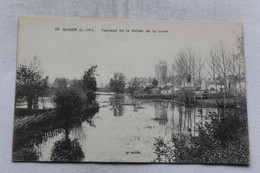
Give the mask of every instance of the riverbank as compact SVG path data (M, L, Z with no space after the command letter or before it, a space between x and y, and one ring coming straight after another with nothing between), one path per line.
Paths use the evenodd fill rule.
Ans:
M197 104L201 106L208 107L224 107L224 103L226 108L235 107L235 101L232 99L226 99L225 101L222 99L203 99L201 100L197 100L196 103Z
M174 99L174 95L169 95L155 94L143 94L139 95L134 95L133 97L136 99L161 99L172 100Z
M201 98L203 99L197 98L196 98L189 103L186 102L180 98L173 95L152 94L151 94L141 94L143 95L139 95L131 96L136 99L155 100L172 100L177 101L186 105L188 104L193 107L201 106L202 107L224 107L224 103L226 108L230 108L238 106L236 104L234 99L225 99L225 102L224 101L224 99L209 99Z
M13 135L14 133L13 150L13 161L18 161L23 160L32 161L37 160L41 156L36 152L34 150L34 143L38 144L50 137L53 137L62 132L79 126L84 122L88 122L91 126L95 126L91 119L95 114L95 113L99 111L99 105L94 102L94 103L88 106L86 111L82 114L72 114L70 115L60 114L57 109L46 109L42 110L32 109L26 109L16 108L15 112L14 121L14 130Z
M22 128L28 128L33 125L37 125L38 123L42 123L42 122L51 120L55 119L58 115L56 114L54 109L44 110L23 109L20 108L15 110L15 115L14 120L15 118L14 125L14 131L18 130Z
M32 125L34 126L40 123L44 123L47 121L53 120L57 118L57 116L59 120L61 120L63 119L63 115L60 115L58 114L56 109L31 109L21 108L17 108L15 109L14 122L14 130L17 130L21 128L27 128L31 126ZM88 112L95 112L100 108L98 104L94 103L93 104L88 106L87 111ZM74 117L72 118L76 118L78 117Z
M15 108L15 115L14 117L15 119L22 118L29 116L38 116L43 114L54 110L53 108L45 109L35 109L19 108Z

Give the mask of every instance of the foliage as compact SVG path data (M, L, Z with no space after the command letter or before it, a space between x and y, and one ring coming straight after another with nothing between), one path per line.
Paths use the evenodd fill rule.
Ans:
M87 97L85 93L81 91L74 88L63 88L65 89L61 89L56 92L53 99L54 105L55 108L63 114L66 114L79 113L85 110L87 106Z
M77 79L73 79L71 82L70 88L71 86L71 88L80 89L78 90L82 89L82 80Z
M67 79L63 78L57 78L54 80L53 87L58 90L62 89L66 89L68 87L68 83Z
M32 141L29 141L29 143L25 144L21 149L17 151L13 151L12 158L13 161L37 161L39 158L41 154L41 152L37 151L37 150L34 146Z
M82 82L83 90L87 90L87 91L91 90L92 91L97 91L98 87L97 89L96 77L94 76L96 76L95 72L97 67L97 64L96 66L92 66L91 68L84 72L83 78Z
M96 77L94 76L96 76L95 72L97 67L97 64L96 66L92 66L91 68L84 72L83 78L81 84L82 82L82 87L83 91L86 93L87 99L87 103L89 104L93 104L91 103L96 102L95 99L96 99L96 95L95 91L97 91L98 90L96 81Z
M44 78L43 77L41 72L39 63L31 63L31 65L29 66L23 65L19 65L17 69L16 88L16 104L17 102L26 100L28 105L28 108L33 108L31 107L37 108L38 106L38 97L44 95L46 91L48 88L48 77Z
M154 85L148 85L150 86L146 86L144 89L144 93L149 94L153 93L152 92L153 87L154 89Z
M138 78L134 78L129 84L128 88L127 89L127 90L132 96L135 95L135 94L140 92L141 90L140 84L137 79Z
M248 132L247 131L247 121L246 110L239 110L241 109L231 111L220 116L213 111L210 115L210 121L205 123L205 126L199 126L199 135L195 137L190 138L183 134L179 134L180 137L174 136L170 142L174 145L174 154L168 160L180 163L204 163L227 164L247 164L249 161L248 154L249 156ZM156 151L157 157L156 161L161 161L162 156L166 157L166 153L168 156L171 151L172 147L169 148L169 143L161 139L157 139L155 145L157 149L159 146L163 146Z
M87 72L86 70L82 80L78 80L76 79L72 80L71 85L68 87L60 87L56 92L53 98L54 107L55 107L60 115L73 116L71 117L79 116L83 115L87 120L89 116L88 112L96 112L97 109L98 111L99 105L96 100L96 95L95 91L97 90L96 84L95 71L97 66L92 66ZM59 80L58 79L58 83L65 84L66 79L61 79L63 80Z
M83 79L81 80L76 79L70 80L63 78L56 78L54 82L53 87L57 90L55 99L54 100L56 107L58 103L64 104L68 104L70 105L62 106L65 109L76 107L80 107L83 106L83 110L85 105L84 106L83 102L90 104L95 101L96 97L95 91L97 91L97 85L96 80L95 73L97 66L92 66L91 68L84 72ZM62 99L64 99L64 102L62 102ZM73 98L73 94L75 94L74 96ZM67 102L65 103L65 99ZM74 103L71 102L74 101ZM59 99L61 100L56 100Z
M155 88L156 87L158 86L158 82L155 78L152 82L152 84Z
M157 162L161 162L165 161L166 162L170 162L170 163L175 161L174 156L175 154L174 147L171 142L171 141L166 142L162 137L158 137L160 138L155 138L155 142L154 143L155 147L155 151L154 152L157 156L158 157L154 160Z
M125 76L121 73L115 73L114 76L115 77L110 80L110 86L112 91L118 94L120 93L124 93L125 89L126 80Z
M94 92L90 90L91 91L88 91L86 95L87 95L87 103L92 103L94 100L95 102L96 96L95 92Z
M84 153L79 143L76 139L72 141L69 139L63 139L54 143L54 147L52 149L51 161L59 161L63 162L70 161L78 161L82 160L85 156L84 157Z
M106 85L103 87L99 87L98 90L100 92L111 92L111 89L108 83L107 85Z
M92 66L89 70L84 72L83 78L84 79L80 80L75 79L71 81L71 85L67 87L67 80L63 78L61 79L57 78L57 84L61 85L54 95L53 100L54 106L60 114L61 115L73 116L86 115L90 110L95 108L98 109L99 107L98 103L96 101L96 94L95 92L97 89L95 74L95 69L96 71L97 66Z

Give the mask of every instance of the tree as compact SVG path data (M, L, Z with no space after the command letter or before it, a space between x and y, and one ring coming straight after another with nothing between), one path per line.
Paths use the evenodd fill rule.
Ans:
M189 48L187 49L188 65L188 69L187 80L190 86L191 86L192 82L194 86L195 81L195 77L196 73L195 72L196 66L195 55L194 50L193 52L191 48Z
M54 96L53 99L54 106L61 115L70 116L74 113L76 115L80 115L80 113L85 111L87 106L87 97L85 93L77 89L73 88L66 88L58 90L57 91Z
M244 53L244 49L243 44L244 46L243 36L237 38L236 47L233 53L231 58L232 60L230 68L231 68L231 72L230 79L232 83L232 86L230 91L234 94L235 104L236 104L238 100L240 102L240 106L244 106L245 103L246 105L246 96L245 87L242 87L242 83L245 82L245 66Z
M98 91L103 92L111 92L111 88L110 88L109 84L106 85L102 87L100 87L99 86Z
M210 52L210 56L211 58L208 64L210 70L207 70L208 74L212 77L215 84L215 90L217 91L217 87L218 83L224 87L222 92L221 93L217 92L217 99L220 95L223 99L223 105L225 110L226 104L226 99L228 88L227 84L228 78L229 78L232 71L232 60L230 54L225 46L223 42L221 42L220 45L216 46L213 47ZM218 98L217 100L216 98L217 106L218 104Z
M173 67L173 75L175 71L176 73L176 75L179 79L183 86L184 85L188 82L189 86L195 85L195 84L197 81L197 79L201 80L201 73L203 68L203 64L201 61L201 57L200 53L201 52L197 53L191 48L187 48L189 49L182 50L179 52L172 67ZM171 78L175 77L174 74Z
M209 70L205 69L213 80L215 84L215 91L217 91L217 69L216 65L217 57L216 45L215 47L211 49L210 54L210 60L209 58L208 64Z
M138 78L134 78L133 80L129 82L128 92L133 96L135 93L140 91L141 89L140 84L137 79Z
M155 88L156 87L158 86L158 82L155 78L152 82L152 84Z
M44 94L48 88L48 77L44 78L43 79L42 73L40 69L40 60L39 62L35 56L34 59L31 63L30 66L23 65L19 65L17 69L16 88L16 103L24 101L28 102L27 103L27 108L31 109L32 108L38 108L38 97Z
M64 78L56 78L54 81L53 86L54 88L60 90L60 89L64 89L68 87L68 80Z
M85 92L81 89L76 88L72 87L68 87L68 88L57 90L53 98L54 107L56 108L56 112L62 117L66 119L66 121L70 121L70 119L74 123L78 121L85 121L90 124L90 126L94 125L91 119L99 110L99 105L96 100L91 100L91 104L88 100L89 99L86 92Z
M92 66L91 68L84 72L82 84L83 86L83 90L88 91L90 90L94 92L97 91L98 87L97 89L96 77L94 76L96 76L95 72L97 67L97 64L96 66Z
M223 96L223 100L224 104L223 105L225 110L226 104L226 92L228 89L227 84L227 80L231 70L230 66L231 62L231 59L228 52L227 52L226 48L222 42L219 47L216 47L216 51L217 51L216 55L217 55L215 60L216 62L216 70L219 77L220 82L224 85Z
M239 86L239 90L241 93L241 81L244 80L245 80L245 68L244 51L244 43L243 36L242 36L237 39L236 47L236 51L233 55L232 70L232 76L236 78L235 82L238 82Z
M126 80L125 76L121 73L115 73L114 76L115 77L110 80L110 84L111 90L117 94L122 93L124 93Z
M201 58L201 54L199 51L199 55L197 59L198 65L196 67L198 68L196 68L198 76L199 85L201 89L201 85L202 79L201 77L202 71L204 68L204 64L205 60L203 63Z
M186 52L184 51L180 51L178 54L172 67L173 67L173 71L175 71L182 84L182 85L186 83L189 70L188 72L188 56Z
M84 72L82 83L82 86L83 92L84 90L87 96L87 103L91 103L95 101L96 97L96 93L94 93L98 90L96 80L96 75L95 70L96 72L97 64L96 66L92 66L91 68Z
M77 79L73 79L71 82L70 88L71 86L71 88L80 89L78 90L82 89L82 80Z

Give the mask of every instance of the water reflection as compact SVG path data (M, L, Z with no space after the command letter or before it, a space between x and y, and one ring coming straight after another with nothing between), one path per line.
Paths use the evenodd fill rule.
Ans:
M19 130L16 134L14 145L15 151L26 153L23 157L33 160L52 161L109 161L150 162L156 157L154 153L154 144L155 138L161 137L170 140L173 135L177 135L183 134L188 137L198 135L198 124L203 124L209 112L214 110L214 108L188 107L177 102L173 101L138 100L125 95L99 95L97 99L101 107L96 110L90 110L80 115L67 116L51 113L53 118L40 124L35 124L25 129ZM96 126L94 128L89 126Z
M196 136L197 134L199 124L200 125L202 125L205 120L205 118L210 110L214 110L214 108L204 108L190 107L186 107L182 105L178 105L175 110L177 111L172 111L172 119L174 128L173 132L176 136L177 133L182 133L191 136Z
M155 116L154 120L157 120L158 121L160 125L165 125L167 123L168 119L167 115L168 111L168 103L170 102L155 102L154 104L155 112Z
M131 105L133 105L133 110L134 112L138 112L140 109L144 109L144 107L140 106L143 104L140 102L141 101L135 100L131 102Z
M41 157L44 155L45 151L41 149L42 145L46 145L49 141L58 137L62 135L61 139L54 141L53 146L48 146L47 148L52 148L49 154L50 156L48 160L53 161L72 161L70 162L79 161L84 159L84 153L79 142L78 138L74 138L72 141L69 137L70 132L79 130L81 134L82 132L81 124L85 122L91 126L95 126L94 122L92 119L95 114L99 111L99 107L91 108L86 112L80 113L76 111L72 114L65 113L61 111L49 111L42 114L38 115L39 117L35 119L35 123L23 127L18 129L14 129L14 137L15 139L13 143L13 160L34 161L41 160ZM41 119L41 121L38 120Z
M51 156L50 160L53 161L57 161L64 162L68 161L73 162L80 161L85 158L84 153L78 139L76 138L72 141L69 137L70 131L74 129L80 129L83 122L87 122L91 126L95 126L94 122L91 120L94 115L99 111L99 108L93 108L95 109L90 109L89 112L86 112L80 115L74 116L76 115L72 116L71 114L66 114L64 118L65 118L65 122L63 126L64 132L64 136L65 137L60 140L55 142L53 147L51 151Z
M113 111L113 115L116 117L121 116L123 115L125 110L124 111L125 97L126 96L117 94L112 96L109 99L111 108Z
M51 156L50 160L53 161L59 161L63 162L68 161L74 162L76 161L80 161L85 157L84 154L84 153L77 139L74 139L73 141L69 138L70 126L70 117L66 117L66 124L65 122L64 127L65 136L64 138L60 140L55 142L51 152Z

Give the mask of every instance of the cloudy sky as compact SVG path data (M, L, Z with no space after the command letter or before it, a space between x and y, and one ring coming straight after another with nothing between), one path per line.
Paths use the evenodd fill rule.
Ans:
M171 70L171 65L179 51L190 48L197 52L201 52L202 59L207 59L209 56L209 52L212 47L223 42L230 52L234 51L236 39L242 34L242 27L241 23L237 23L219 22L215 23L209 22L184 22L162 21L124 20L114 20L102 19L96 20L92 19L40 18L21 18L19 22L18 63L22 63L27 64L36 56L40 59L44 75L49 75L51 82L57 77L63 77L71 79L76 78L81 78L85 70L94 65L98 65L97 72L99 75L97 78L98 84L102 83L107 84L115 72L122 72L128 78L137 76L154 77L155 73L154 66L160 60L165 60L168 64L168 69ZM76 28L78 31L66 31L70 28ZM138 29L145 31L143 32L131 32ZM109 30L117 30L117 32L103 32ZM167 30L167 33L158 33L163 30ZM79 32L80 28L88 31ZM125 30L119 33L119 29ZM147 34L145 30L151 30ZM59 27L59 31L54 30ZM151 32L155 29L156 33ZM130 31L126 33L126 29Z

